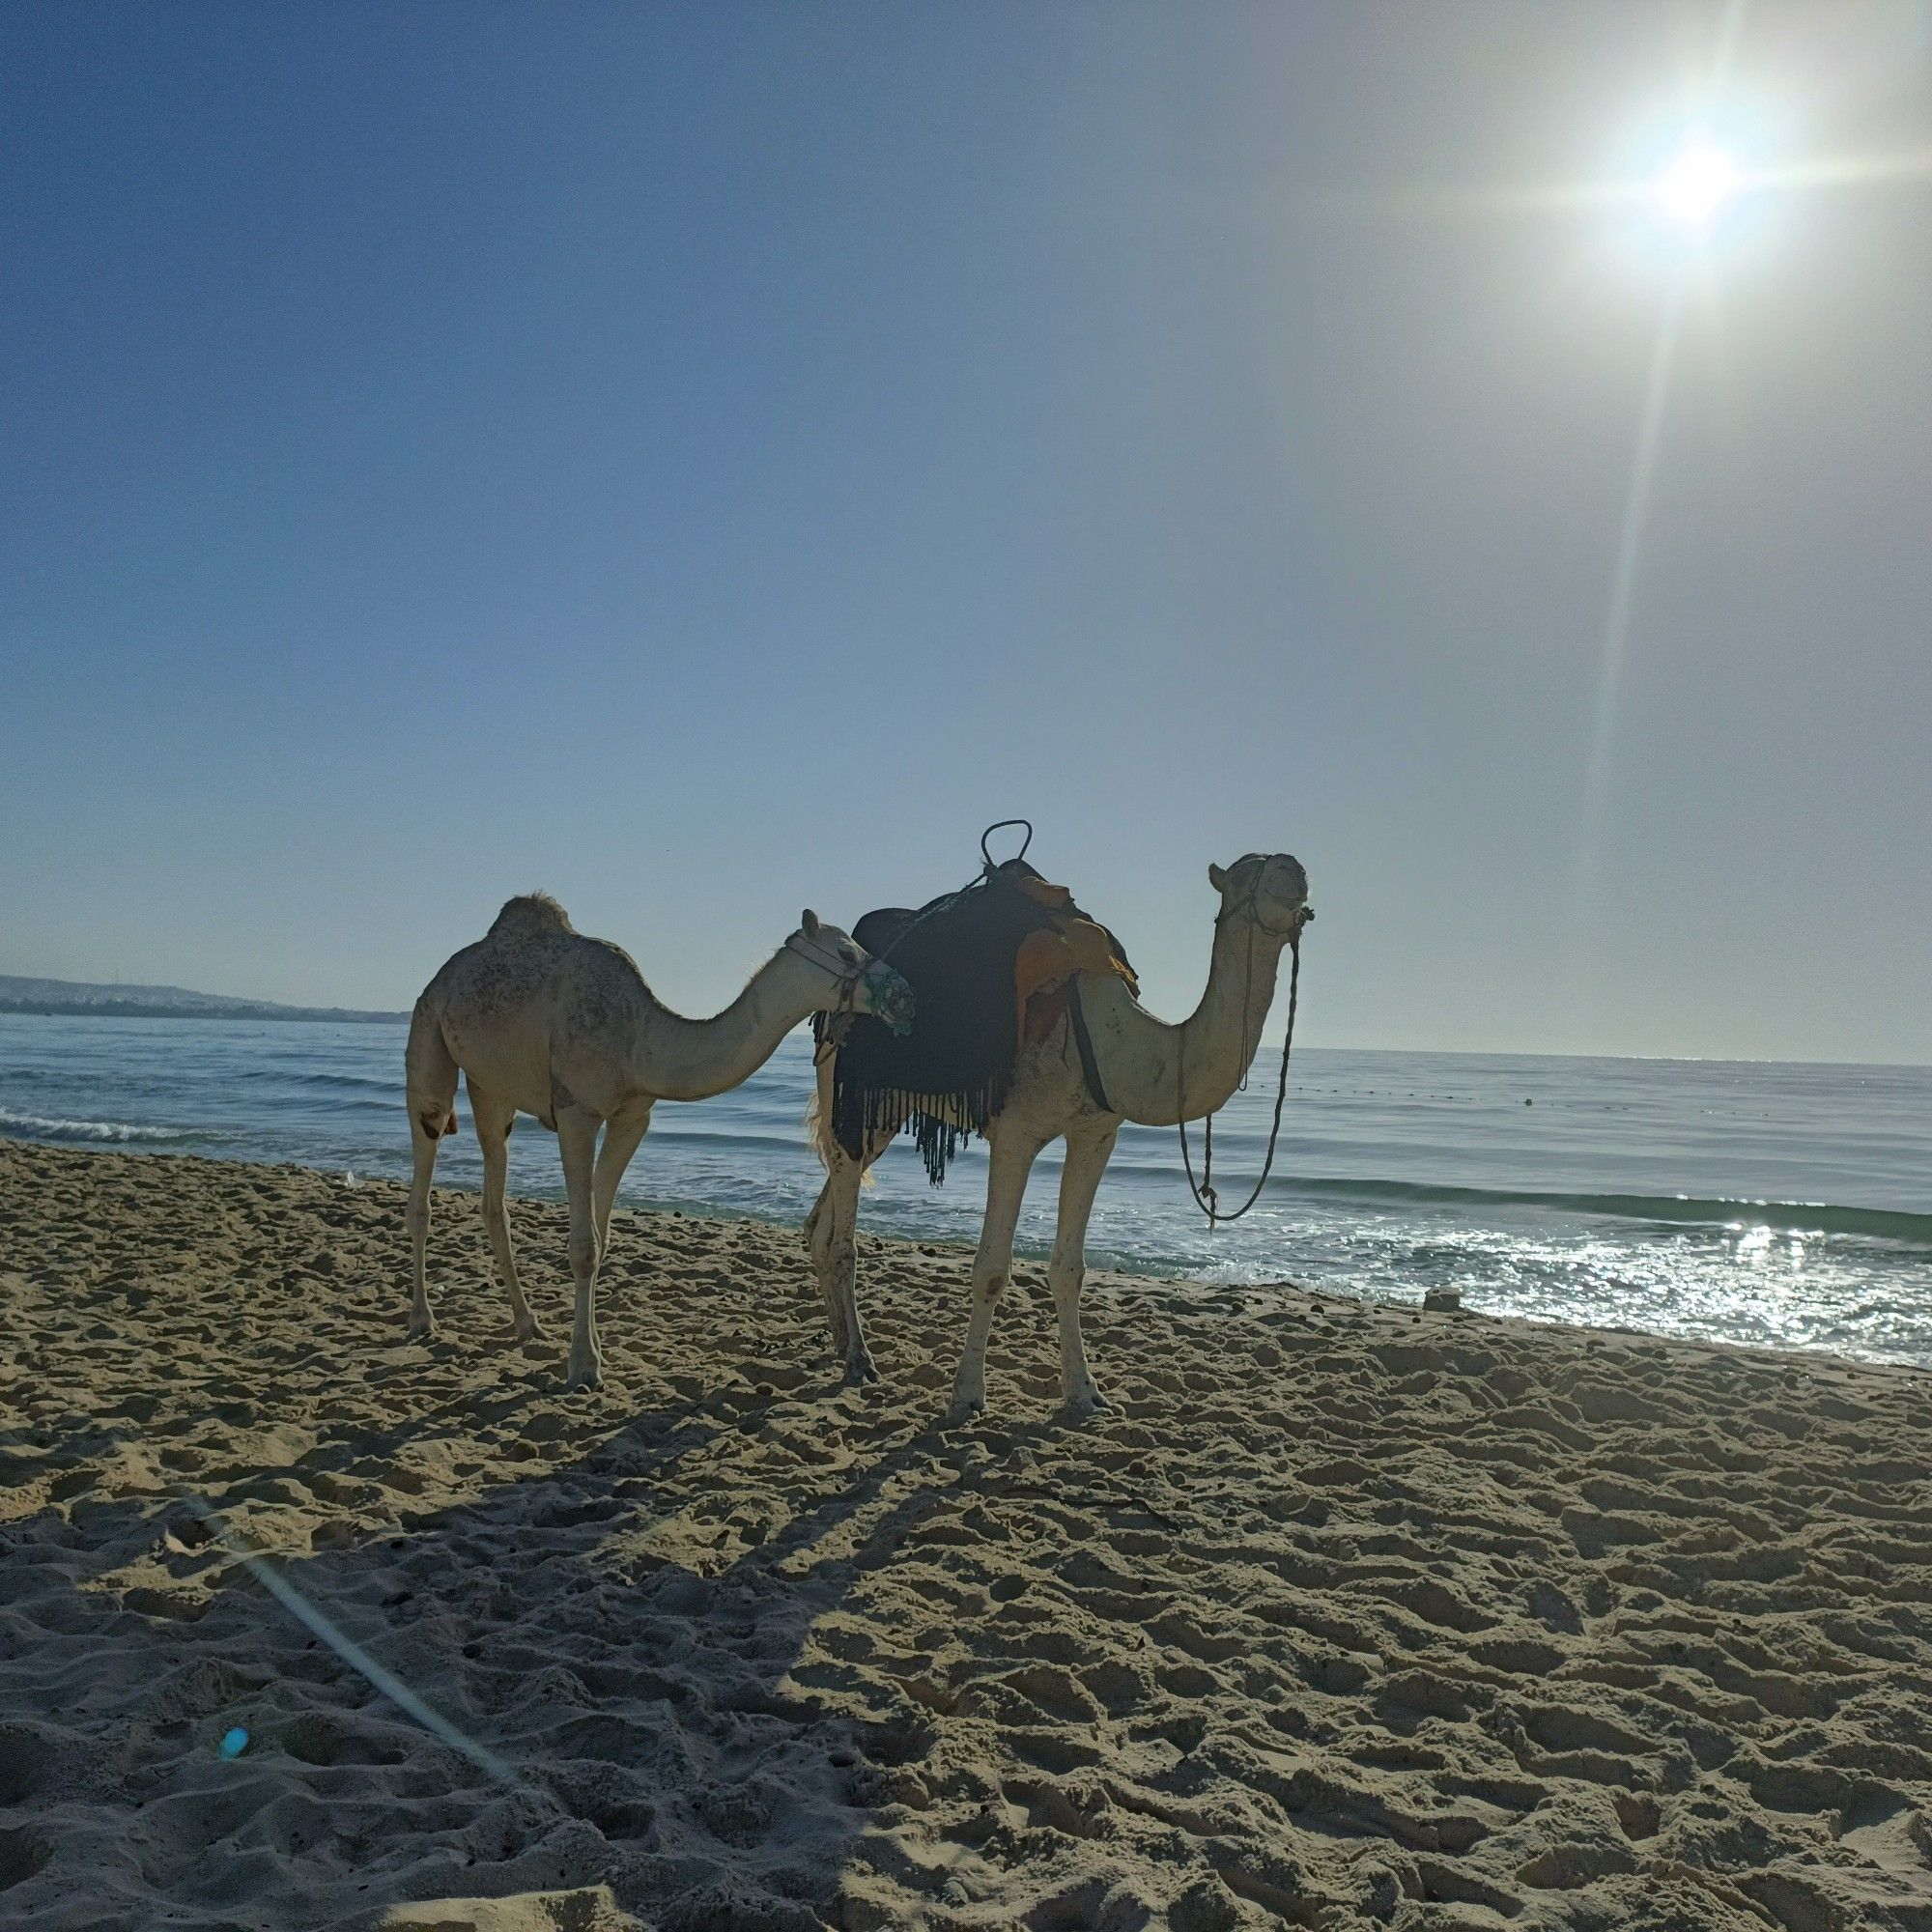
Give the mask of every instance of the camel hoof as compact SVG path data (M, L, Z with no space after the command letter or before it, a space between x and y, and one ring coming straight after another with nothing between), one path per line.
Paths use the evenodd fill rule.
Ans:
M1113 1406L1097 1388L1091 1386L1065 1398L1061 1408L1061 1416L1065 1421L1077 1424L1111 1412Z
M966 1427L985 1412L985 1399L982 1395L975 1398L956 1397L947 1410L944 1418L945 1426L949 1428Z
M425 1342L435 1339L436 1327L434 1319L426 1315L419 1318L412 1316L406 1326L405 1339L409 1343Z
M879 1373L871 1357L867 1353L845 1361L842 1379L847 1386L856 1386L874 1382L879 1379Z
M586 1363L571 1362L568 1369L566 1385L569 1390L601 1388L603 1378L601 1359L594 1358Z
M514 1325L514 1341L518 1346L546 1340L546 1331L533 1316L527 1316Z

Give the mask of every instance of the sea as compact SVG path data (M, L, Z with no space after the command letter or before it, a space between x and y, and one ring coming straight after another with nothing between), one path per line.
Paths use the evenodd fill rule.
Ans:
M1174 1129L1123 1129L1089 1231L1090 1264L1240 1287L1291 1281L1330 1293L1409 1303L1441 1287L1482 1312L1932 1366L1932 1067L1387 1052L1297 1048L1272 1178L1244 1220L1211 1229L1189 1198ZM0 1014L0 1135L72 1146L302 1165L355 1179L408 1177L411 1157L401 1081L406 1024L48 1017ZM801 1030L739 1091L699 1104L663 1103L625 1180L622 1202L797 1223L814 1200L822 1176L803 1131L811 1080L810 1037ZM971 1147L935 1189L903 1139L884 1157L861 1209L866 1231L929 1239L973 1240L983 1200L984 1150ZM1262 1167L1275 1085L1271 1043L1215 1125L1215 1180L1226 1206L1241 1200ZM511 1191L554 1199L563 1192L554 1138L527 1121L510 1143ZM1042 1257L1050 1247L1059 1161L1052 1148L1037 1163L1018 1239L1021 1253ZM459 1103L460 1135L442 1144L439 1183L479 1187L477 1146Z

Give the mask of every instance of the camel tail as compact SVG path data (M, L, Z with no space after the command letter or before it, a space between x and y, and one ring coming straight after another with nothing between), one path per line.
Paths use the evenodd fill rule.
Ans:
M805 1128L808 1141L823 1165L829 1169L833 1150L828 1109L824 1106L820 1088L815 1084L805 1113Z
M417 1001L412 1014L406 1051L406 1084L409 1109L413 1126L431 1141L456 1133L454 1104L459 1069L442 1035L439 1013L427 995Z

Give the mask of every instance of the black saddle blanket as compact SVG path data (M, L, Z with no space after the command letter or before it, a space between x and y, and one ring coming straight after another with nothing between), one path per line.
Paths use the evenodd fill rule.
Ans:
M890 908L867 913L852 929L857 942L894 966L911 985L917 1006L911 1033L898 1037L871 1016L818 1016L813 1027L822 1045L830 1033L835 1046L830 1126L841 1149L857 1159L879 1133L904 1127L914 1135L931 1181L939 1184L961 1140L981 1133L1006 1102L1021 1031L1015 970L1019 948L1029 936L1060 919L1084 917L1069 900L1050 907L1021 886L1041 876L1018 859L995 868L972 886L919 909ZM1093 1086L1098 1079L1083 1038L1082 1059Z

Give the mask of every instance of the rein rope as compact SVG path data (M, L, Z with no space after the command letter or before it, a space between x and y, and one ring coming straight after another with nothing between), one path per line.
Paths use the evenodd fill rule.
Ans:
M982 869L954 892L944 895L906 923L882 949L871 954L872 963L891 966L893 953L913 930L939 914L950 910L970 894L985 887L998 869L987 844L993 833L1009 827L1024 827L1025 837L1017 857L1023 859L1035 833L1032 822L1024 818L1013 818L990 824L981 835ZM823 958L792 946L787 939L786 947L835 975L841 984L840 1013L849 1012L857 981L864 976L864 971L833 970ZM836 1055L839 1042L829 1031L814 1049L813 1065L820 1066Z
M1181 1111L1178 1126L1185 1175L1192 1197L1211 1226L1239 1219L1256 1206L1267 1181L1275 1158L1285 1102L1286 1090L1298 1000L1299 944L1302 927L1313 915L1308 911L1286 937L1292 957L1289 1008L1271 1125L1264 1168L1247 1199L1236 1208L1223 1211L1211 1179L1213 1112L1205 1117L1203 1168L1198 1181L1192 1165L1184 1105L1184 1056L1177 1051L1178 1097ZM1254 917L1249 931L1243 1006L1242 1070L1238 1091L1246 1090L1248 1069L1247 1009L1251 1002L1254 939L1258 929L1273 937L1283 936L1261 921L1252 891L1246 900L1217 916L1217 927L1236 911L1246 910Z
M912 932L930 919L952 908L970 894L982 889L990 882L998 868L988 849L988 841L994 832L1009 827L1024 827L1026 836L1016 858L1023 859L1031 843L1034 828L1030 819L1016 818L995 822L982 833L980 843L984 863L980 871L951 894L945 895L907 922L873 957L890 964L894 952Z
M987 846L993 833L1008 827L1023 827L1026 835L1017 857L1023 858L1035 832L1031 820L1015 818L990 824L981 835L982 869L959 888L938 899L909 921L871 957L874 961L891 967L894 952L915 929L930 919L952 908L973 892L984 889L998 868ZM836 1056L840 1042L829 1030L814 1049L813 1066L820 1066ZM850 1010L852 986L846 985L841 1012Z

